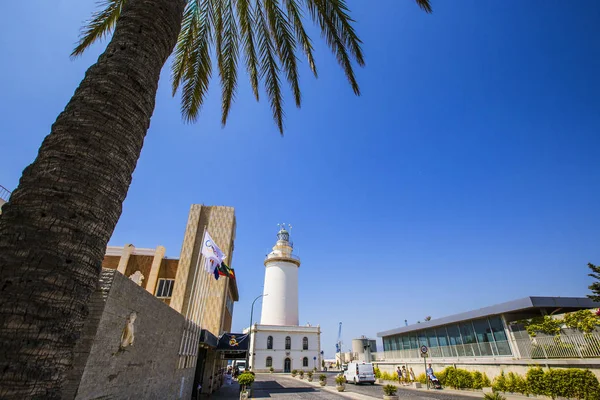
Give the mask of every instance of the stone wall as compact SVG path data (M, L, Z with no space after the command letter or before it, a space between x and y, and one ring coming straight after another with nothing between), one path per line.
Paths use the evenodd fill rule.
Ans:
M75 356L75 363L68 380L64 398L71 399L189 399L191 394L194 372L194 368L177 369L178 354L185 321L184 317L123 275L114 270L103 270L101 282L97 291L93 296L89 315L85 322L83 334L78 343ZM128 317L132 311L136 312L134 344L119 352L120 339Z

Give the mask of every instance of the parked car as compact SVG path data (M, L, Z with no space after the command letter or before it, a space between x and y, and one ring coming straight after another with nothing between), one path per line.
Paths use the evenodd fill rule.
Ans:
M347 370L344 371L344 375L346 382L351 382L355 384L367 383L374 384L376 379L375 377L373 365L372 363L363 363L352 362L347 364Z

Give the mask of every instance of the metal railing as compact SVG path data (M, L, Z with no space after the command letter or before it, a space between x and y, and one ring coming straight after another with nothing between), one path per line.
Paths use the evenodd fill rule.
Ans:
M518 349L521 359L544 359L567 358L600 358L600 332L590 334L562 335L550 337L538 337L519 339L511 341L502 341L456 345L432 347L428 348L428 356L434 358L455 358L486 357L507 357L512 358L520 356L512 353L511 348ZM383 355L384 360L413 360L421 358L420 350L416 349L389 350L378 354L377 360Z
M578 358L600 358L600 333L593 333L591 334L563 335L544 337L537 337L525 339L519 339L515 341L520 353L521 358L532 359Z
M4 202L8 202L9 198L10 198L11 192L7 189L1 185L0 186L0 200L3 200Z

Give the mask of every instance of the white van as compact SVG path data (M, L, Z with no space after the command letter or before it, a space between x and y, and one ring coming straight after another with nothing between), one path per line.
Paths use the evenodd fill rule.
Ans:
M344 375L346 383L351 382L355 384L366 383L375 384L375 378L373 364L369 363L363 363L352 362L347 364L347 370L344 371Z

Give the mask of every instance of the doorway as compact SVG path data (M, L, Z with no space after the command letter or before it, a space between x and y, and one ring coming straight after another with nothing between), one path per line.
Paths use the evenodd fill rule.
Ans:
M286 373L290 373L291 371L291 362L290 358L286 358L284 361L284 372Z

